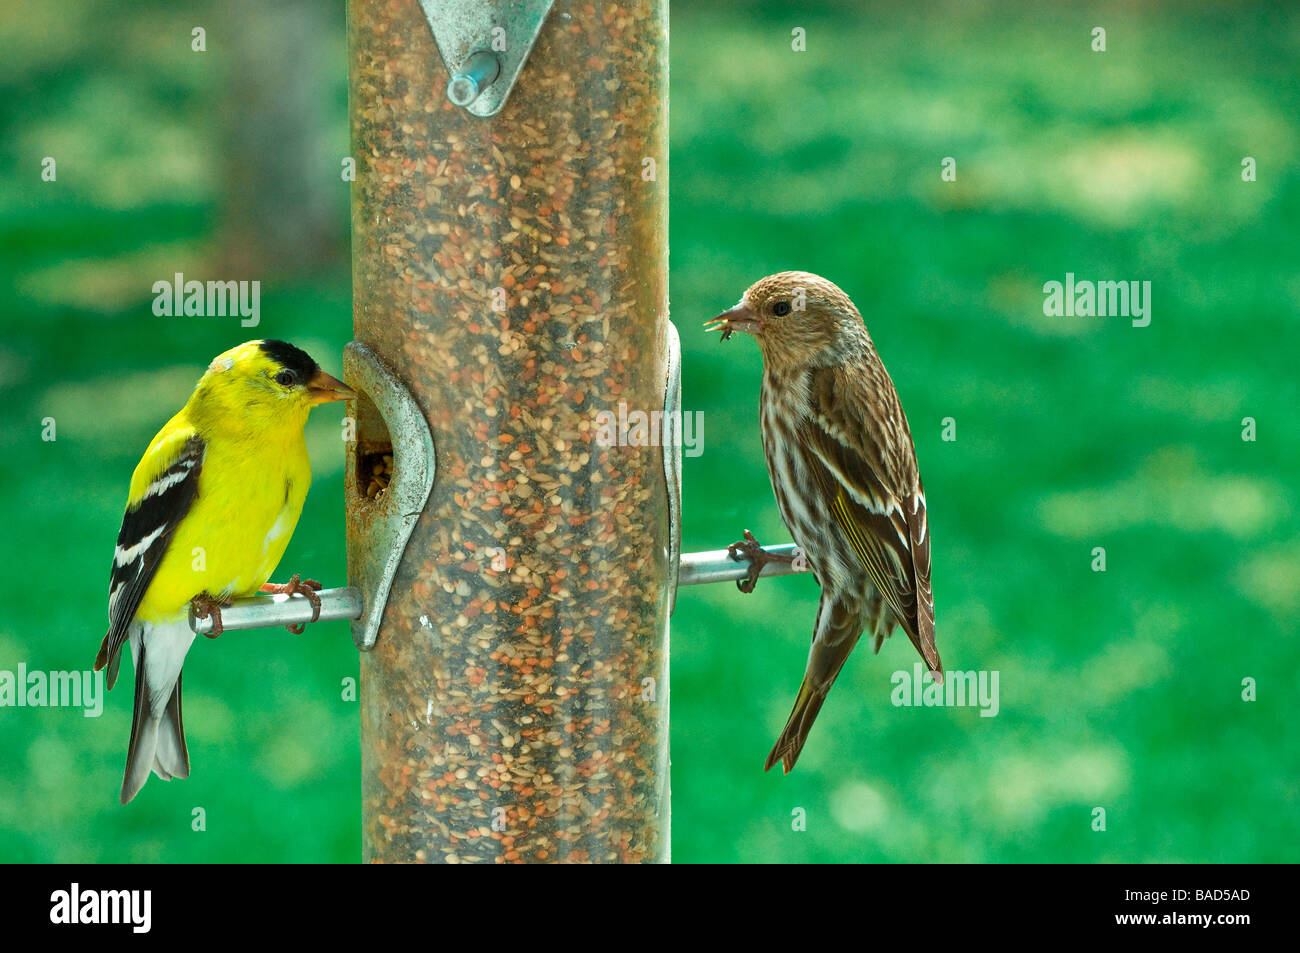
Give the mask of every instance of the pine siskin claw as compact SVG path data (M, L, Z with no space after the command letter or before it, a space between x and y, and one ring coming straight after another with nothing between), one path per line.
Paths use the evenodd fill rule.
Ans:
M728 557L738 561L744 558L750 560L750 566L747 574L743 579L737 580L737 587L742 593L752 593L764 566L770 562L790 563L794 560L792 556L775 555L767 552L747 528L744 532L744 539L728 545Z

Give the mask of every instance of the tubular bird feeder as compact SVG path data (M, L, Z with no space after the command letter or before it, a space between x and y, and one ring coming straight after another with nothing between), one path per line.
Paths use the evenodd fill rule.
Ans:
M349 11L353 158L354 337L407 389L430 431L436 459L431 492L415 514L389 512L387 495L410 490L400 447L411 435L391 432L378 395L361 388L347 491L350 567L372 566L393 554L392 519L411 516L411 534L393 569L373 642L362 662L363 857L369 862L660 861L668 859L668 726L669 499L660 444L602 446L597 438L600 410L664 408L670 333L667 311L667 38L664 0L619 5L478 3L354 0Z

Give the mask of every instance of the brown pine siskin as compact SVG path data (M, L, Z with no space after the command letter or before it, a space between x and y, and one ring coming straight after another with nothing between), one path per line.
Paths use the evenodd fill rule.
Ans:
M832 282L807 272L781 272L754 283L736 306L708 323L708 329L752 334L760 345L764 366L760 403L762 444L780 513L822 589L806 671L789 720L768 757L765 771L781 760L787 774L793 767L826 696L864 629L872 635L876 652L900 623L937 680L942 682L942 664L935 645L930 549L925 499L910 430L894 387L851 299ZM746 531L746 539L732 547L751 557L750 589L763 562L771 558Z

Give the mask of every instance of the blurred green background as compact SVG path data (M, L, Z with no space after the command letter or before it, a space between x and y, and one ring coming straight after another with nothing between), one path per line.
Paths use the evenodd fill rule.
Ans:
M850 659L790 777L760 770L801 678L818 595L810 577L766 580L747 598L728 585L682 590L672 626L673 855L676 861L1234 862L1296 860L1300 820L1294 699L1299 688L1300 535L1297 530L1300 219L1300 12L1273 4L735 3L672 8L672 298L684 345L684 409L704 412L704 456L685 460L685 549L719 549L749 527L766 543L787 539L769 489L757 432L758 351L748 339L721 345L698 328L762 274L793 267L825 274L855 298L894 379L912 425L929 500L939 645L948 669L1000 672L1000 710L892 707L890 676L916 660L904 637ZM0 462L5 563L0 579L0 669L87 669L103 636L109 563L131 468L213 355L248 336L291 338L336 372L351 329L347 235L346 55L342 4L241 0L223 5L9 0L0 13ZM359 711L341 686L359 667L344 624L199 639L186 664L186 728L195 771L186 783L151 782L127 809L116 803L130 719L130 688L113 692L98 720L69 709L0 708L0 861L356 861L359 857ZM316 482L282 568L343 579L340 411L325 407L309 427ZM174 274L262 279L262 325L242 330L234 318L155 318L150 285ZM1152 281L1153 322L1043 316L1043 282L1079 278ZM57 157L57 182L41 181L42 157ZM1258 182L1241 181L1242 157L1258 161ZM193 27L207 30L207 53L191 52ZM957 158L957 181L940 181L944 156ZM1107 29L1107 52L1091 51L1093 27ZM1107 572L1090 570L1095 546L1106 547ZM1258 701L1242 701L1242 679L1258 680ZM40 440L44 417L57 420L57 442ZM807 52L791 51L792 28L806 30ZM1241 440L1246 416L1257 419L1258 441ZM1095 807L1107 810L1106 831L1091 829ZM956 441L940 439L946 417L956 419ZM192 831L193 809L206 811L206 832Z

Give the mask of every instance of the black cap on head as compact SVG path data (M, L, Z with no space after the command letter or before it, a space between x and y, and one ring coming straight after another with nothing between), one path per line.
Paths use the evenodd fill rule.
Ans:
M310 380L319 369L318 365L307 353L293 345L280 340L268 339L259 342L260 349L269 357L284 367L296 372L303 381Z

